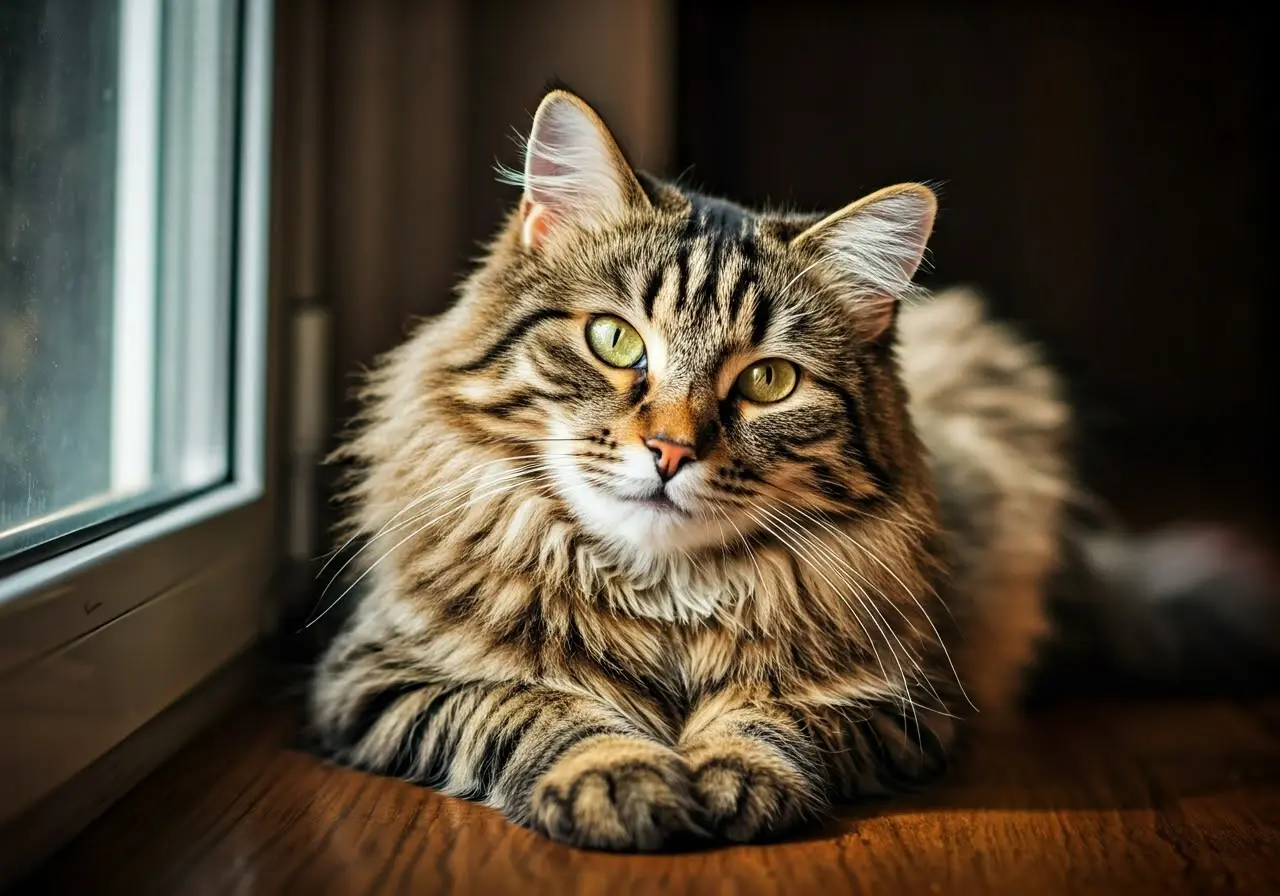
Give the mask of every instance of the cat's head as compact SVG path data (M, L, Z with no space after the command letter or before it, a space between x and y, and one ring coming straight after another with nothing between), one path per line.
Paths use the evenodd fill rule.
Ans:
M883 189L826 217L757 213L634 172L600 117L581 98L556 90L543 98L527 142L524 170L510 175L524 191L518 208L453 313L453 344L447 348L449 404L476 438L515 445L531 484L556 492L588 531L621 548L652 557L734 543L766 528L781 536L818 516L889 505L920 481L920 450L910 426L893 356L895 314L925 251L937 207L932 191L916 183Z

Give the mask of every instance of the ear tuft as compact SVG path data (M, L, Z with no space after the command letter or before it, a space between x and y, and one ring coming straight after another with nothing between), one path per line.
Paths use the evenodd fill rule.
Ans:
M523 218L522 241L526 247L537 248L552 234L564 226L593 227L621 216L629 207L647 202L634 173L602 119L582 100L565 90L554 90L541 101L526 145L524 173L519 182L525 192L520 205Z
M930 189L920 184L903 184L878 191L825 218L794 239L792 246L820 253L828 273L867 313L869 328L879 335L892 323L898 300L909 290L912 279L922 261L937 211L936 197Z

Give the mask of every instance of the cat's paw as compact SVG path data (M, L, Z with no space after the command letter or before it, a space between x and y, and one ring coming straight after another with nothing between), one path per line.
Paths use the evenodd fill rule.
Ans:
M582 847L619 850L655 850L684 835L703 833L695 818L697 807L690 790L688 767L682 758L669 748L633 737L608 735L595 738L569 751L542 776L532 794L532 820L535 827L555 839Z
M727 738L694 752L690 757L694 795L702 810L702 817L714 835L737 842L746 842L780 834L821 812L824 802L811 777L771 749L744 738Z

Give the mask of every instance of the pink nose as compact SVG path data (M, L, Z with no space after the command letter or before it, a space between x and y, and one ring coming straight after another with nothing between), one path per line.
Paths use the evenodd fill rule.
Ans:
M647 438L644 443L654 455L656 468L659 474L664 481L671 479L678 471L682 464L696 459L693 447L686 444L659 437Z

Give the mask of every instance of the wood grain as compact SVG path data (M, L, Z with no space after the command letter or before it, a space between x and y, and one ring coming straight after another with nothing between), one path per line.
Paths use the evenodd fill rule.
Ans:
M292 748L293 714L279 707L244 710L163 768L52 861L23 891L46 893L438 893L675 894L892 892L896 893L1280 893L1280 702L1243 705L1197 703L1070 706L1036 717L1020 730L985 735L942 788L850 814L786 843L657 856L625 856L572 850L510 825L494 812L410 785L339 769Z

